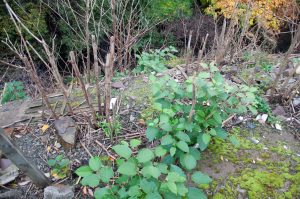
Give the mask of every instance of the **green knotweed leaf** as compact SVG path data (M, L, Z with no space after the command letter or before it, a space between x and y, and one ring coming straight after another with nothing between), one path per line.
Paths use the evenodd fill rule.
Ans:
M132 151L128 146L124 145L117 145L111 148L120 156L126 159L129 159L131 157Z
M147 166L143 168L141 172L142 172L143 176L145 176L147 178L152 177L156 179L158 179L158 178L161 174L160 170L157 168L151 165L149 166Z
M100 179L98 175L94 174L84 177L81 181L81 184L84 186L88 186L94 188L98 186L100 182Z
M161 146L157 146L155 149L155 155L158 157L163 157L167 152L168 151Z
M100 180L105 183L109 183L110 180L114 175L113 169L110 167L106 166L101 168L99 173L100 175Z
M187 170L191 170L195 168L197 164L197 162L195 158L190 154L185 154L183 158L183 163Z
M208 183L212 182L212 180L208 175L201 173L203 172L198 171L194 173L193 173L192 177L192 181L198 184L210 184Z
M171 192L175 194L176 196L178 192L177 191L177 186L174 182L170 181L171 182L167 182L167 186Z
M137 147L141 144L141 140L137 139L133 139L131 140L130 141L130 145L132 148L136 148Z
M75 172L78 176L83 177L89 176L89 175L93 174L93 170L88 166L82 166L78 168Z
M154 140L157 136L159 131L158 128L152 127L148 127L146 131L146 136L147 138L150 142Z
M137 174L137 167L135 163L131 162L126 162L121 165L119 167L117 171L121 174L129 176L133 176Z
M184 152L189 153L189 148L187 143L183 141L179 141L176 145L178 148Z
M97 199L106 199L109 194L109 190L106 188L97 188L94 193L94 197Z
M102 165L102 163L99 157L92 157L91 159L90 157L89 163L89 167L94 171L98 171Z
M162 137L161 141L161 145L168 145L173 144L174 140L171 135L167 135L163 137Z
M144 163L149 161L153 159L154 157L154 156L153 152L149 149L143 149L140 151L139 152L137 156L137 159L139 163Z
M201 190L197 188L191 187L189 187L188 190L187 198L190 199L207 199L207 198L204 192Z

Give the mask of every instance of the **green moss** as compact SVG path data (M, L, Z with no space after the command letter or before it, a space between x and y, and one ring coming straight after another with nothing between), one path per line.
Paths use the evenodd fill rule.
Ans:
M235 199L241 196L238 190L242 189L246 191L245 195L242 196L251 199L261 198L262 199L274 198L279 199L286 199L298 198L300 195L300 158L295 155L291 150L287 150L284 142L278 142L276 146L271 146L267 145L268 149L264 149L265 146L263 140L258 144L253 143L247 139L250 133L239 128L234 128L229 133L235 135L240 143L240 146L237 148L227 141L217 139L213 140L214 144L210 145L207 152L212 163L220 163L226 159L234 163L238 168L234 174L223 179L214 179L209 188L205 189L208 194L208 198L219 199L223 198L230 199ZM252 132L251 135L257 135L258 137L259 132Z
M128 98L134 99L134 102L139 105L141 105L147 103L147 104L150 103L152 94L149 83L146 82L142 79L144 78L135 78L131 84L130 88L125 91L124 96Z
M264 171L250 170L246 169L242 174L242 175L239 180L240 182L240 187L243 189L248 190L248 191L249 198L265 198L273 196L273 198L276 194L276 190L280 188L283 188L284 184L284 178L280 175L276 173L271 173Z
M219 193L218 193L214 195L213 198L214 199L224 199L225 198L224 195L223 195Z

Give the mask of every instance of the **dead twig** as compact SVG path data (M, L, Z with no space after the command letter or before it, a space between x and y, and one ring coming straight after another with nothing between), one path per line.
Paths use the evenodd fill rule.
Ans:
M222 126L223 128L226 124L227 126L227 122L228 123L237 115L235 114L232 115L228 118L222 122Z
M96 144L97 144L106 152L108 156L114 160L116 160L116 157L112 155L111 154L104 145L97 140L95 140Z
M92 155L85 145L80 141L80 143L85 150L88 154L90 157L94 157Z
M21 132L24 133L26 132L29 125L34 117L31 117L27 124L26 125L23 131Z

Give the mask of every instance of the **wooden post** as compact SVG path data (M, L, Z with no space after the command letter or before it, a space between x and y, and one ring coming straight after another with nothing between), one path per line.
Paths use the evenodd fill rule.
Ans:
M33 165L31 161L26 158L21 151L16 145L12 143L11 139L5 135L4 131L1 127L0 130L0 149L5 156L9 159L23 172L29 177L36 186L41 187L45 187L49 185L50 183L49 179L39 170Z
M96 82L96 86L98 102L98 110L100 115L102 115L102 106L100 90L100 72L98 62L98 56L97 54L98 48L96 40L95 35L92 35L92 44L94 60L94 69Z
M97 120L96 112L95 111L92 104L92 101L89 96L88 93L87 88L86 90L85 85L81 76L79 69L77 65L74 51L70 51L70 57L71 61L70 61L75 73L75 74L79 81L79 83L83 92L87 103L90 109L94 122L98 121Z
M110 109L111 93L111 81L113 73L114 59L115 44L115 40L113 36L110 39L110 52L107 56L106 60L105 73L105 114L107 122L109 122Z

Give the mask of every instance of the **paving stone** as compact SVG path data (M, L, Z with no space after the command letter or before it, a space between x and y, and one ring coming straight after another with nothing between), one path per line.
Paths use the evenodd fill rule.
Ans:
M49 186L44 189L44 199L70 199L74 198L74 192L72 187L71 186L63 185L58 185L54 186Z
M56 129L59 140L58 140L61 145L66 149L70 149L74 147L75 146L77 131L77 126L74 120L70 117L63 117L65 118L60 118L60 119L55 121L54 124L55 129Z

